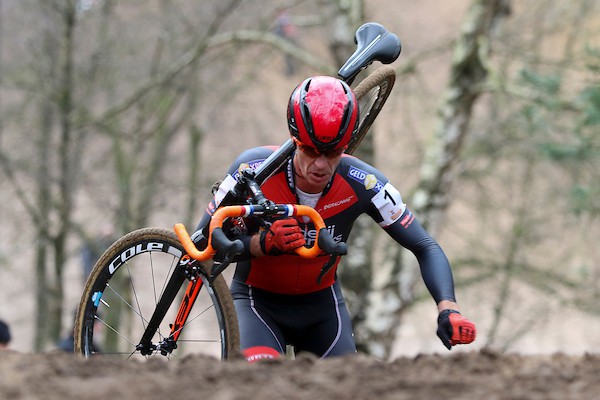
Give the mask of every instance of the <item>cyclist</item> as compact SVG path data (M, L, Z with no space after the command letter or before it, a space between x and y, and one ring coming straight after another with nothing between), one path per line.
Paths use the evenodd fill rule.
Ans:
M265 197L277 203L292 203L309 205L320 213L329 231L336 241L346 241L358 216L366 212L398 243L414 253L419 262L423 279L437 305L439 313L437 334L449 350L453 345L470 343L475 339L476 331L475 325L460 314L455 299L453 279L450 265L441 247L421 226L403 202L399 192L380 171L344 151L358 125L358 105L354 94L346 83L333 77L317 76L304 80L293 92L289 100L287 116L290 133L297 149L290 161L261 185ZM306 244L311 245L315 238L314 227L294 218L274 220L268 228L260 227L250 219L231 221L230 234L244 241L247 256L237 263L231 287L239 323L242 352L249 361L274 357L284 353L288 344L292 344L297 352L307 351L325 357L357 353L350 319L336 274L338 261L319 281L321 269L329 256L306 259L293 254L293 250ZM274 151L274 147L258 147L243 152L232 165L227 176L219 186L198 228L205 226L224 194L230 190L241 170L258 166Z

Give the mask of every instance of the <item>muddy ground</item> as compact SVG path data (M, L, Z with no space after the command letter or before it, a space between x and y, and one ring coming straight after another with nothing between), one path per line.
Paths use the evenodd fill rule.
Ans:
M600 398L600 355L569 356L565 355L539 356L501 355L491 352L456 353L449 356L423 355L412 358L400 358L392 362L384 362L365 357L319 360L309 357L300 357L295 360L267 361L250 365L243 361L221 362L215 359L193 356L177 361L152 360L146 363L117 361L105 359L85 360L73 355L60 353L28 354L5 351L0 353L0 399L142 399L146 400L170 398L185 399L217 399L221 400L254 399L268 400L275 399L412 399L487 399L558 400L575 399L580 400Z

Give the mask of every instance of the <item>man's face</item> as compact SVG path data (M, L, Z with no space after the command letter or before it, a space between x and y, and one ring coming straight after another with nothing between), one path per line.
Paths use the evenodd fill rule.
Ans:
M296 184L299 189L308 193L317 193L323 191L329 181L333 175L341 159L344 149L339 149L320 153L311 147L303 145L297 142L297 150L294 159L295 170L297 174L296 179Z

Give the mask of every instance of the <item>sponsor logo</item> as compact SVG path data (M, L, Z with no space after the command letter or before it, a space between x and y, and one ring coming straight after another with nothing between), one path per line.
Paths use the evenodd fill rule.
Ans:
M368 174L363 181L366 189L369 190L374 188L377 183L377 181L376 177L372 174Z
M403 210L399 210L395 212L391 212L391 216L390 216L392 221L394 221L399 218L402 214Z
M400 221L401 226L402 226L406 229L409 227L414 220L414 218L413 214L409 211L407 215ZM396 219L398 217L396 217L392 219Z
M364 185L367 190L373 189L378 193L383 187L383 183L377 180L375 176L355 167L351 166L348 172L348 176L354 180Z
M159 251L172 254L178 258L182 256L182 252L178 249L171 246L169 244L157 242L148 242L146 243L140 243L127 249L117 256L113 260L109 265L108 270L111 275L123 264L133 257L139 254L152 251Z
M345 204L351 201L354 197L354 195L352 195L344 199L331 203L329 203L323 206L323 211L332 208L337 207L341 205Z
M348 173L348 176L352 177L353 179L362 183L366 177L367 176L366 172L352 166L351 166Z
M237 179L245 169L249 168L253 170L255 170L264 160L265 159L260 159L258 160L254 160L247 163L241 163L238 168L236 172L233 174L233 178Z
M314 244L317 236L317 230L315 229L310 229L310 230L305 227L304 230L303 234L306 241L307 246L310 247ZM325 227L336 243L340 242L342 240L342 236L341 234L336 236L335 231L335 225Z

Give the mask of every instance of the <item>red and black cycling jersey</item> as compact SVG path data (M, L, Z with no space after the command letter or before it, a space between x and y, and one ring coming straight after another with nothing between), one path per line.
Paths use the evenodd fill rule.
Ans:
M321 215L330 234L337 241L347 241L354 222L361 214L366 213L388 233L398 243L414 253L419 262L423 278L436 303L442 300L455 300L453 279L449 263L442 249L421 226L403 202L399 192L380 171L355 157L348 155L343 155L334 175L326 187L314 208ZM318 277L322 267L328 261L329 255L307 260L294 254L268 256L245 259L237 263L234 279L256 288L280 294L303 294L315 292L331 286L335 282L338 263L318 282ZM240 172L246 168L255 168L274 152L275 147L257 147L243 152L232 165L199 225L204 226L224 196L234 185ZM267 198L277 203L300 204L296 190L292 159L260 186ZM236 235L247 235L257 230L249 221L239 221L232 227ZM306 223L299 219L308 246L312 246L317 233L312 223ZM350 247L349 255L353 254Z

